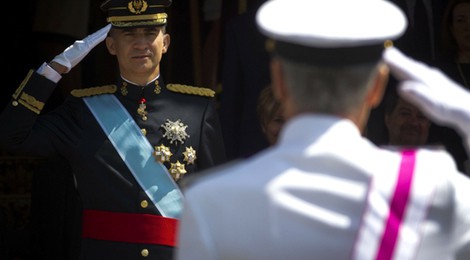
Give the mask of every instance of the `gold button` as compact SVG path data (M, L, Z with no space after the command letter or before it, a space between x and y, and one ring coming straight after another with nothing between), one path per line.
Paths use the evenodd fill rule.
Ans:
M18 106L18 102L16 100L12 102L13 107L14 106Z
M384 47L387 48L393 47L393 41L389 40L386 40L384 43Z
M142 127L141 132L145 137L147 133L147 131L144 127L143 129Z
M148 201L146 200L142 200L140 204L142 208L147 208L148 206Z
M141 251L141 255L144 257L146 257L150 254L149 253L148 249L144 249Z

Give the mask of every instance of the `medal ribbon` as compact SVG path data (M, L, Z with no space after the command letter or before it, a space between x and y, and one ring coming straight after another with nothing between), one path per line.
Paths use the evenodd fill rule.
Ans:
M392 259L401 224L404 220L405 211L410 196L415 162L415 150L402 151L402 159L397 182L391 203L385 230L383 234L376 259L379 260L387 260Z
M439 171L415 170L416 156L417 150L403 150L398 174L395 181L380 175L370 183L367 198L367 204L359 231L351 257L354 260L365 259L388 260L392 259L409 260L415 259L422 237L422 226L426 218L429 206L432 202L435 189L441 181ZM385 203L389 207L384 207Z

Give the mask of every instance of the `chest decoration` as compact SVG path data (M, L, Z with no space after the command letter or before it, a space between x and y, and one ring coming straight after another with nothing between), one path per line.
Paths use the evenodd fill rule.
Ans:
M146 99L142 97L139 103L138 110L137 108L137 113L141 116L143 121L146 121L148 119L147 116L148 112L146 110Z
M145 97L144 96L144 88L146 87L142 87L141 90L141 97L138 102L137 114L141 117L144 122L148 119L147 114L148 116L147 105L147 101ZM128 83L124 80L120 89L121 93L123 96L127 96L129 92L128 89ZM153 90L153 92L157 95L161 93L161 88L158 80L155 80L154 84L155 86Z
M188 126L183 124L179 119L176 121L172 121L168 119L167 119L165 124L161 125L165 130L163 137L169 139L171 144L173 144L173 142L178 142L183 143L186 138L191 137L186 133L186 129Z
M154 156L156 160L162 163L169 162L172 155L173 155L171 151L170 152L170 148L162 144L159 146L155 146L154 152Z
M170 175L174 178L173 179L177 181L178 180L187 172L185 168L185 167L186 166L178 161L175 163L171 163L171 166L169 170Z
M180 160L173 158L173 154L171 151L170 147L160 144L159 146L155 146L153 154L156 160L162 163L167 165L170 173L174 180L179 180L183 175L187 173L185 166L187 165L194 164L197 158L196 151L192 146L186 147L184 152L182 152L184 158L182 162ZM164 129L163 137L169 140L171 144L183 144L186 139L190 137L186 132L188 125L183 124L180 119L173 121L167 119L165 123L160 126Z
M196 156L196 151L190 146L191 147L186 147L185 153L184 151L183 153L184 157L184 161L187 162L188 166L190 164L194 164L195 161L197 157Z

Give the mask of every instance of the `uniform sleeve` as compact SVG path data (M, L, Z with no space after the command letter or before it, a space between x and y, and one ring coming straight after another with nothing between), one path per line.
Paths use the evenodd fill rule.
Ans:
M0 123L2 126L0 129L0 144L5 150L15 152L24 150L23 145L28 139L35 123L38 117L45 105L46 100L50 97L56 85L55 83L40 75L32 70L30 70L26 77L13 94L11 99L0 116Z
M70 139L64 137L69 133L61 126L66 124L61 123L60 118L67 118L67 115L57 115L57 113L48 113L44 115L41 113L45 106L46 102L53 93L56 86L54 82L39 74L31 70L16 91L13 93L12 98L0 115L0 147L4 150L11 153L35 156L50 156L57 151L59 143L63 143ZM60 145L64 148L71 143ZM68 120L74 121L74 119L69 118Z

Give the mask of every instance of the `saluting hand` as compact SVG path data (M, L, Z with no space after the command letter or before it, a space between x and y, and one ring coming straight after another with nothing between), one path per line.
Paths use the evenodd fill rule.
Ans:
M55 70L61 74L67 73L83 59L93 48L105 39L112 25L109 24L92 34L88 36L81 40L78 40L68 47L62 53L58 55L51 61L50 66Z
M465 138L467 147L467 152L470 152L470 92L446 76L443 72L438 69L412 59L406 56L397 49L392 47L387 49L384 53L384 59L390 68L392 73L397 79L401 81L398 87L398 91L402 97L418 106L428 117L437 123L453 127Z

